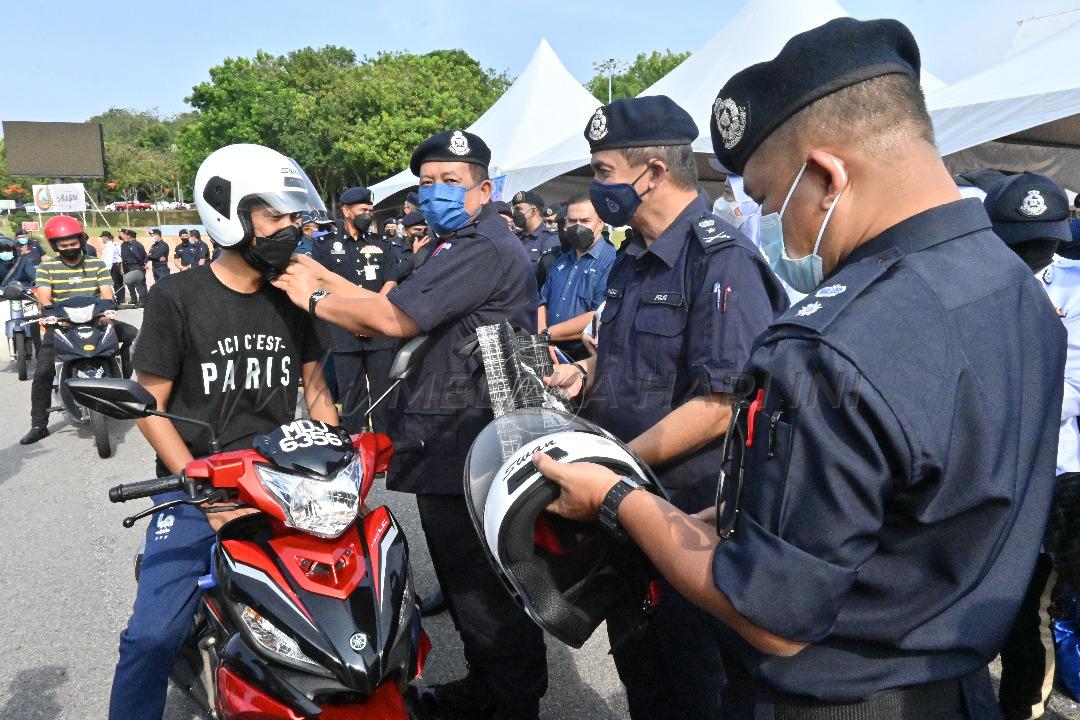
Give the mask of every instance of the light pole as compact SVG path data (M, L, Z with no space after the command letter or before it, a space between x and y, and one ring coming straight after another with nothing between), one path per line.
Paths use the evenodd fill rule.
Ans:
M599 73L607 74L608 83L608 105L612 100L612 80L613 74L624 71L629 65L615 58L609 58L593 63L594 70Z

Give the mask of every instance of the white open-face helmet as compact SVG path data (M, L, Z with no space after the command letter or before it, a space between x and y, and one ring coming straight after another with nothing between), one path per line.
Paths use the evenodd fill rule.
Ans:
M498 574L535 622L558 639L574 647L581 647L610 611L630 601L640 608L653 575L641 551L631 542L614 537L597 522L585 523L570 521L545 511L561 492L553 482L543 477L532 464L533 453L544 453L561 462L589 462L603 465L650 491L663 494L648 467L623 444L598 427L579 418L550 409L532 408L509 412L490 423L474 441L465 466L465 496L472 520Z
M252 239L253 233L250 218L250 205L258 200L272 208L279 214L326 211L324 204L308 177L295 161L270 148L253 144L234 144L215 150L203 162L196 175L194 187L195 204L207 232L220 247L234 247Z

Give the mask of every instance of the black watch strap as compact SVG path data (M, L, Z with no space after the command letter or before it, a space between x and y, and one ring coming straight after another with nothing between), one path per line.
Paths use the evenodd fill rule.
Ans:
M599 510L598 520L606 530L617 538L624 539L628 537L618 522L618 507L628 494L641 487L626 477L622 477L608 492Z
M316 290L309 298L309 314L314 318L316 314L316 307L319 301L330 294L324 290Z

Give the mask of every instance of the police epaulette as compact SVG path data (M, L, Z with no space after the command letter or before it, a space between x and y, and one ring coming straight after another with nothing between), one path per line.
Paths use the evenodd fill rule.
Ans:
M703 249L708 253L733 244L736 240L736 236L731 227L716 215L709 213L704 215L694 223L694 230Z
M876 281L903 257L902 253L895 248L854 263L844 268L823 285L791 308L782 316L775 321L774 325L795 325L821 332L837 317L851 301Z

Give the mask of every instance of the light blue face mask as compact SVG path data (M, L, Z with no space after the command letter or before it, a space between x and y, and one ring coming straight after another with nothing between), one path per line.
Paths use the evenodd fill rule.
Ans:
M14 257L14 252L0 252L0 261L11 261Z
M805 257L793 259L788 256L784 240L782 216L806 168L806 163L804 162L787 194L779 213L770 213L762 216L759 225L759 239L761 248L767 257L770 265L776 274L797 292L808 294L824 280L822 259L818 253L825 230L833 212L846 186L840 191L827 212L817 235L813 251Z
M466 193L483 183L468 188L438 183L419 187L420 211L432 231L437 235L444 235L457 230L469 223L480 211L470 215L464 206Z

